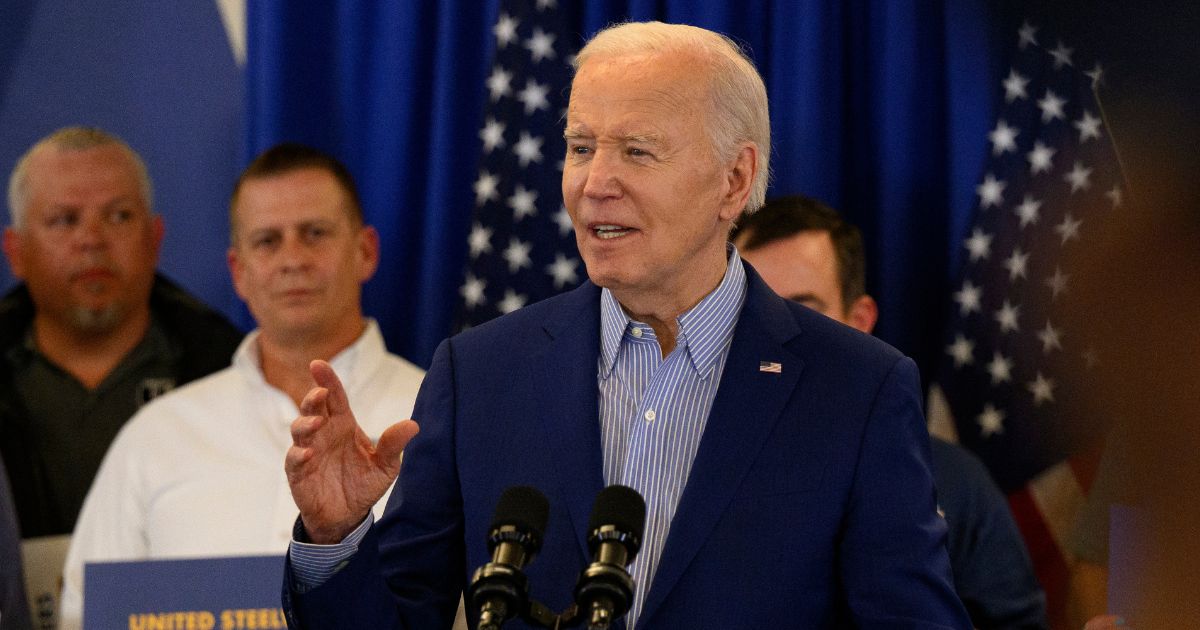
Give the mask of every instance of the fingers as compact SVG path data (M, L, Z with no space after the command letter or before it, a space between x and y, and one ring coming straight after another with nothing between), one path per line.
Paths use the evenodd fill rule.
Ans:
M399 422L386 429L380 437L375 448L375 459L377 464L391 470L397 470L401 453L408 443L420 431L417 423L409 418Z
M301 415L328 415L327 402L329 390L323 387L318 386L310 389L302 400L299 409Z
M313 453L312 449L292 445L285 454L285 473L288 475L289 481L294 481L293 475L300 472L303 467L311 458Z
M328 390L327 402L328 412L331 415L346 413L350 413L350 406L342 383L330 365L324 360L314 360L309 365L310 373L318 387Z
M323 415L305 415L299 417L291 423L290 431L294 445L303 448L309 447L313 445L321 428L326 424L327 417Z

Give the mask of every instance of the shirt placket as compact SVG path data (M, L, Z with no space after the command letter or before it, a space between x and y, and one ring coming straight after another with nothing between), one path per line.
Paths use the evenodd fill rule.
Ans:
M637 489L646 502L646 523L642 549L631 568L637 590L632 612L636 615L639 611L661 555L671 509L671 481L678 472L670 468L672 459L663 449L670 435L668 430L670 393L678 388L678 362L688 360L686 345L678 345L665 360L655 362L647 361L645 365L653 365L643 381L646 385L631 420L629 451L623 476L623 483ZM655 353L655 358L661 356L659 347L656 341L647 351Z

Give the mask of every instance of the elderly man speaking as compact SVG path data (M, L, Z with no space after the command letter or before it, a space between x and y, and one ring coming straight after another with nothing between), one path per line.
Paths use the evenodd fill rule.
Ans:
M631 628L970 628L953 588L945 548L946 529L936 509L916 366L892 348L775 295L727 242L733 219L763 203L768 169L769 129L766 93L758 71L729 39L701 28L634 22L602 30L579 52L567 115L562 193L590 279L582 288L528 307L444 341L435 356L410 419L392 426L374 446L361 435L339 380L325 363L313 362L316 384L303 402L285 465L301 517L289 555L285 602L294 628L448 628L471 571L491 559L486 541L496 499L510 486L533 485L550 497L542 551L527 569L531 598L559 611L570 605L575 580L592 559L587 544L591 501L606 484L630 485L647 500L646 524L640 552L630 568L636 584L625 625ZM368 512L398 472L400 452L407 445L403 473L381 521L373 524ZM506 627L530 627L517 618Z

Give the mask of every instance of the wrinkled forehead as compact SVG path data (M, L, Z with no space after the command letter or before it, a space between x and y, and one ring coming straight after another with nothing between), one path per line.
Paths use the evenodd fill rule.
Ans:
M681 55L659 53L631 55L590 57L578 70L572 84L566 119L568 133L593 131L587 127L602 121L610 124L619 120L659 122L665 124L702 121L709 108L706 82L697 73L690 60Z
M666 52L592 56L576 72L573 80L569 102L574 103L581 98L590 99L608 95L642 92L645 97L670 101L676 104L693 104L704 100L708 97L709 83L707 73L697 55L674 51Z

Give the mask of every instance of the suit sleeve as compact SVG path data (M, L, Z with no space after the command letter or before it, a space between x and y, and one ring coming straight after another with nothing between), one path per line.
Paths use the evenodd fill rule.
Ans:
M971 628L970 621L954 590L946 548L946 524L937 511L931 464L930 444L921 407L916 365L906 357L895 363L876 392L863 433L851 497L839 551L839 568L851 613L858 627L887 628Z
M462 501L456 471L454 443L455 386L451 345L448 339L439 346L419 393L413 415L421 431L407 447L398 481L381 520L373 526L361 543L358 552L327 582L304 594L291 589L290 565L285 580L283 597L291 628L362 628L431 629L452 628L464 580L464 558L462 530Z

